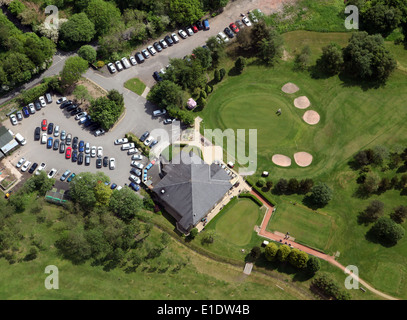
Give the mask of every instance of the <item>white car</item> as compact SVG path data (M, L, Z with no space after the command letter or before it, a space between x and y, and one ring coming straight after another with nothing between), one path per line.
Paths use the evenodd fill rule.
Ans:
M108 63L108 65L107 65L110 70L111 73L115 73L117 71L113 63Z
M21 169L22 172L24 172L28 169L31 164L31 162L27 160L22 166Z
M133 155L131 159L134 160L142 160L142 155L138 154L134 154L136 155Z
M255 23L259 22L258 21L257 17L256 16L253 12L249 12L250 19Z
M137 63L135 57L131 56L129 58L131 63L133 66L137 65Z
M168 45L164 39L161 39L159 42L162 48L164 49L168 48Z
M28 106L29 112L32 114L36 113L35 112L35 108L33 103L30 103Z
M80 120L82 117L87 116L87 113L85 112L81 112L75 116L75 120Z
M115 64L117 68L118 71L122 71L123 69L123 67L120 61L116 61Z
M103 147L99 146L97 149L97 156L98 158L102 158L103 154Z
M150 57L150 56L147 50L145 49L144 48L141 52L146 60L147 59Z
M151 136L149 136L144 142L145 145L147 146L155 139Z
M23 156L18 162L16 165L17 168L20 168L25 162L26 160Z
M18 123L16 115L12 114L10 116L10 120L12 124L13 125L17 125Z
M132 161L131 164L132 166L137 168L141 170L145 167L144 166L143 164L136 161Z
M193 28L188 27L187 26L186 31L189 36L192 36L194 33L192 29Z
M131 67L131 66L127 58L125 57L124 56L121 60L122 63L124 67L125 68L127 69Z
M90 145L91 144L87 143L85 145L85 154L89 154L90 152Z
M130 180L136 183L136 184L140 184L141 182L140 178L138 178L138 177L134 175L130 175Z
M247 26L248 26L248 27L252 25L250 21L247 17L248 16L244 16L242 19L243 23Z
M47 176L48 178L52 178L56 175L57 171L55 168L52 168L48 174Z
M149 45L151 46L148 46L147 48L151 55L153 55L153 56L157 53L153 46Z
M120 138L122 139L118 139L114 141L115 146L116 145L123 144L128 142L128 139L126 138Z
M91 151L91 156L92 158L96 157L97 149L97 147L96 146L92 146Z
M45 107L46 106L46 102L44 96L40 96L39 99L41 106L41 107Z
M59 98L56 102L57 104L61 104L63 102L67 101L67 98L65 97L61 97L63 98Z
M115 168L115 158L110 158L109 163L109 168L112 170L116 169Z
M37 169L35 173L37 175L38 175L42 172L41 171L45 169L46 165L46 164L42 162Z
M47 142L47 133L43 132L45 133L42 133L41 142L41 144L46 144Z
M222 32L219 32L217 36L217 37L225 43L229 42L229 40L227 36Z
M179 41L179 39L177 35L175 34L177 33L172 33L171 36L172 40L173 38L174 43L178 43Z
M178 30L180 31L178 32L180 36L184 39L185 39L189 36L187 34L184 30L180 29L182 30Z
M55 127L54 132L54 136L57 137L59 136L59 129L60 129L58 125L56 126Z

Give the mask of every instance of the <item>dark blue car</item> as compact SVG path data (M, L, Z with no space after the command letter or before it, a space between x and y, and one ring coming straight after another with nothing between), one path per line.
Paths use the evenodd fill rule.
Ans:
M79 152L83 152L84 150L84 146L85 144L83 140L82 139L79 143Z
M52 148L53 144L53 138L51 137L49 137L47 141L47 147L48 149Z
M78 153L77 150L73 150L71 159L73 163L74 162L77 162L78 157Z
M25 118L26 116L26 118L29 117L30 113L29 115L29 111L27 107L23 107L22 110Z
M135 191L141 190L140 189L140 187L136 184L132 182L128 185Z

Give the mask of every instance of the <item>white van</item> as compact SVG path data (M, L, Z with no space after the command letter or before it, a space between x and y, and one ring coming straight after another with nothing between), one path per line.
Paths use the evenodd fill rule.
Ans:
M15 136L15 138L21 145L25 145L26 143L26 141L24 137L19 133L18 132Z
M122 145L121 150L128 150L134 148L135 148L135 144L133 143L129 143Z
M124 57L121 59L122 63L126 69L130 68L131 66L127 58L125 57Z

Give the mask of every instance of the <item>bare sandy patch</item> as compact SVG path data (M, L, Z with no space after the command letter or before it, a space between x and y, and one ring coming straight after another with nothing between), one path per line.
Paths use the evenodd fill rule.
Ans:
M291 165L291 159L287 156L279 154L276 154L272 156L272 160L274 164L279 165L277 166L287 167Z
M303 109L305 109L309 107L310 106L310 102L308 98L305 96L300 96L294 100L294 104L296 108Z
M306 152L298 152L294 154L294 159L297 165L301 167L305 167L310 165L312 163L313 157L312 155Z
M307 123L311 125L313 125L317 124L320 120L320 116L317 112L312 110L309 110L305 112L303 116L303 120Z
M289 94L297 92L299 89L299 87L292 83L288 83L286 84L282 87L282 91L286 93L291 93Z

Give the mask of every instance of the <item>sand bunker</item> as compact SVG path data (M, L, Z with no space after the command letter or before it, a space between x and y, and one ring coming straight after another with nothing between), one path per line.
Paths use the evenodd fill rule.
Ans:
M294 106L300 109L305 109L309 107L310 106L310 102L308 98L305 96L300 96L294 100Z
M303 120L307 123L311 125L313 125L317 124L320 120L320 116L317 112L312 110L309 110L305 112L303 116Z
M276 154L272 156L272 160L274 164L279 165L277 166L287 167L291 165L291 159L288 157L280 154Z
M312 155L306 152L298 152L294 154L294 159L297 165L301 167L305 167L310 165L312 163L313 157Z
M286 93L294 93L298 91L299 89L299 87L292 83L288 83L286 84L282 87L282 91Z

